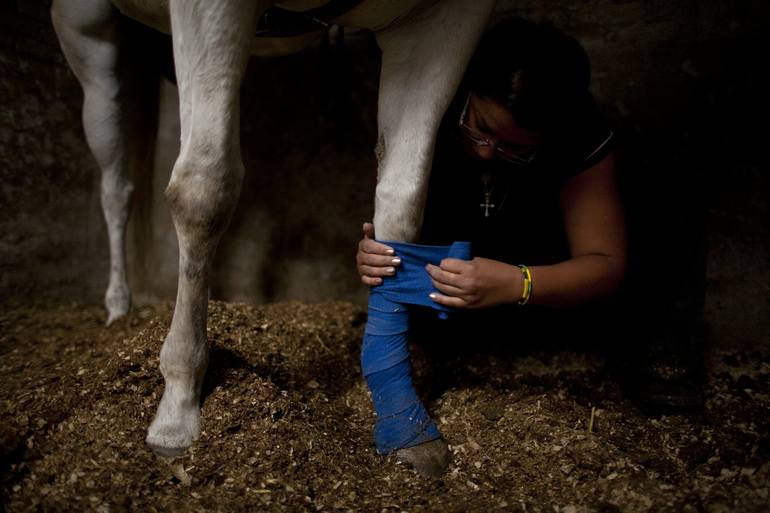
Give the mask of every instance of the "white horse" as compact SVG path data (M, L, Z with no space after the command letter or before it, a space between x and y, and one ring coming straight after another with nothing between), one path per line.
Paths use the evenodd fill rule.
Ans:
M171 35L180 102L181 148L165 192L178 237L180 254L177 300L171 326L161 351L160 368L165 380L165 390L145 442L160 455L178 455L191 445L200 433L200 391L208 360L206 333L209 276L216 246L227 225L239 195L244 169L240 155L239 90L250 54L286 53L304 38L289 40L289 45L255 38L257 20L268 8L277 6L294 12L318 8L329 2L322 0L54 0L51 16L64 53L84 91L83 122L87 141L102 171L101 198L109 234L111 263L109 284L105 299L110 321L128 312L130 296L126 278L124 237L132 186L127 167L127 137L118 67L121 40L118 33L118 17L125 15ZM325 21L340 25L372 30L383 53L378 104L378 171L374 223L380 239L414 242L421 222L436 135L442 118L492 10L495 0L365 0L347 3L350 10Z

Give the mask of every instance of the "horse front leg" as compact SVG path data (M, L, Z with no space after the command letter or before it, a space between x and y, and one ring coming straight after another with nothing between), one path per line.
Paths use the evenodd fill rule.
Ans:
M155 417L149 428L146 443L158 454L172 456L180 454L200 435L200 394L208 360L206 332L209 280L212 262L218 242L228 223L239 195L243 174L239 137L239 90L248 59L257 15L265 6L251 0L177 0L170 4L175 63L180 96L181 146L166 192L179 243L179 273L177 299L170 329L161 350L160 368L165 380L165 389Z
M109 282L105 295L105 306L108 313L106 325L127 314L130 306L130 290L127 281L125 239L131 195L134 188L128 167L127 144L129 117L126 112L124 84L119 79L119 51L118 14L108 0L58 0L52 4L52 21L67 61L78 79L84 92L82 119L87 142L101 171L101 202L108 233L110 256Z
M382 50L382 65L379 96L378 181L376 189L374 225L378 239L399 242L415 242L419 235L436 137L442 117L458 85L493 7L493 0L470 2L463 0L448 0L436 3L410 20L377 34L377 40ZM362 351L362 369L370 388L378 418L374 433L379 453L396 452L397 458L412 465L419 474L439 477L451 461L448 448L415 391L412 382L407 343L408 305L421 303L428 295L430 284L423 269L426 262L453 255L459 245L441 249L443 256L437 255L435 250L413 245L394 246L403 260L399 272L392 280L398 282L396 294L388 293L388 282L372 290L369 303L369 316ZM470 253L466 244L460 253Z
M494 0L471 2L460 0L448 0L437 3L411 20L377 34L377 41L382 50L382 62L378 106L378 181L376 190L374 226L378 238L397 241L415 242L419 234L436 136L443 115L457 88L494 5Z

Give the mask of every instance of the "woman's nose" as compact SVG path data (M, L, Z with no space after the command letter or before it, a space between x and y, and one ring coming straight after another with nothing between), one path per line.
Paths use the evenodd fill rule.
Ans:
M476 147L476 152L479 158L485 160L492 160L495 156L495 148L494 144L488 144L490 145L480 146Z

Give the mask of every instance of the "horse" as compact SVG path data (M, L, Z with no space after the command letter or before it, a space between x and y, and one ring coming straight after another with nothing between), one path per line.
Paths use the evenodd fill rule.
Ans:
M375 151L378 163L374 221L376 233L383 240L414 242L419 232L436 137L440 123L494 7L493 0L177 0L54 0L51 9L52 21L63 52L84 92L82 117L87 143L101 170L101 200L109 236L110 274L105 299L109 323L127 313L131 296L126 279L125 232L133 186L128 169L129 135L124 118L126 101L118 68L122 45L131 44L120 37L119 22L124 15L171 36L180 109L181 147L165 192L179 243L179 274L176 302L171 324L160 353L160 369L166 384L155 416L147 431L146 444L156 453L169 458L182 454L199 437L201 387L208 363L206 332L209 282L216 246L227 226L239 195L244 169L241 159L239 125L239 91L250 55L281 55L301 49L314 35L298 34L286 39L256 37L268 13L296 14L323 26L330 24L372 31L382 52L378 102L378 136ZM445 448L426 443L398 451L423 474L433 474Z

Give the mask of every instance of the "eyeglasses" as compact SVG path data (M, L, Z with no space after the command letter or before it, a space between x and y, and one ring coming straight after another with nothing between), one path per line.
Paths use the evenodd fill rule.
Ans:
M508 143L486 135L474 129L466 123L466 117L472 93L469 93L461 113L459 120L459 128L466 139L475 147L492 147L496 157L515 165L528 165L533 161L536 155L536 147L529 145L522 145L515 148Z

